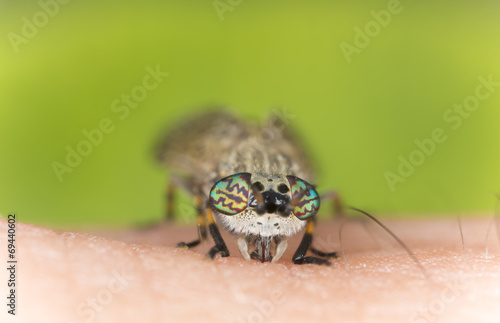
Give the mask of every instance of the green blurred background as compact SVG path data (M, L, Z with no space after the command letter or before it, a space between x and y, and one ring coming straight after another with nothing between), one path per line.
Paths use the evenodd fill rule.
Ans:
M388 1L222 1L195 1L74 1L64 4L42 0L43 5L36 1L1 1L0 21L0 213L18 212L20 221L55 226L93 225L122 226L159 219L163 211L164 186L168 172L156 164L151 156L151 145L162 130L209 104L217 103L231 107L244 117L259 121L274 107L284 107L294 115L292 126L304 139L318 163L320 175L317 181L320 191L334 188L342 193L348 203L374 212L380 216L388 214L407 216L466 213L493 213L496 194L500 187L500 110L500 87L479 103L479 107L456 129L442 117L445 112L475 93L479 75L500 82L500 3L496 1L401 1L398 14L392 14L390 22L378 29L371 11L388 10ZM397 174L400 154L406 158L418 148L413 141L430 137L434 128L442 128L448 138L402 183L397 183L392 191L384 175L387 171ZM102 118L109 118L115 127L71 173L64 173L60 182L52 167L53 162L65 163L66 145L75 148L85 137L81 131L97 128ZM154 69L157 65L170 75L123 119L111 109L112 102L141 84L148 65ZM368 45L346 58L341 49L341 43L354 45L357 27L364 30L368 23L372 37ZM190 212L184 201L177 210ZM37 22L36 30L25 25Z

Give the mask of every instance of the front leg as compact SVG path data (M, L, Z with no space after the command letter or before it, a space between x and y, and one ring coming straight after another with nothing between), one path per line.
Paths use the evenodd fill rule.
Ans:
M197 212L198 233L198 237L197 239L190 242L179 242L176 247L192 248L198 245L202 242L207 238L206 227L205 214L203 213L202 200L201 196L198 194L196 194L194 200Z
M316 257L307 257L305 256L307 252L310 248L312 243L314 227L314 220L309 219L307 224L306 231L299 246L294 254L292 259L294 264L311 264L326 265L330 266L332 265L329 260Z
M206 209L207 220L208 220L209 231L215 243L215 246L211 248L207 256L213 259L218 253L223 257L229 257L229 251L225 243L215 222L212 211L211 206L212 205L208 205Z

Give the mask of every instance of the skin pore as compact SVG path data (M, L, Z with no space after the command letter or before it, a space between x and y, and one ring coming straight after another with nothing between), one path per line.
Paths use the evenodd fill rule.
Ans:
M245 261L239 253L236 239L223 232L231 257L208 260L205 255L212 245L211 239L190 250L175 248L176 243L196 237L194 226L163 224L148 230L61 232L38 226L20 223L16 225L16 244L18 264L17 279L18 310L14 319L3 310L0 316L2 322L169 322L202 320L208 322L299 322L331 320L342 322L495 322L500 318L500 249L494 225L489 235L488 254L484 252L486 233L491 220L490 216L462 219L464 246L456 218L433 220L382 220L386 225L408 245L424 267L429 279L394 240L371 222L352 220L346 222L319 219L313 245L323 251L341 251L338 226L342 226L342 243L345 255L332 260L334 266L292 265L291 257L301 238L300 234L289 240L289 248L277 263L262 263L255 260ZM7 221L0 218L0 232L7 232ZM6 233L0 244L2 250L7 250Z

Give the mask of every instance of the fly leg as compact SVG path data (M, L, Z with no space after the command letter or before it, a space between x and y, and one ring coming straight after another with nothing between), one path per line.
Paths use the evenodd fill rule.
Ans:
M311 247L312 242L313 238L313 234L315 221L313 219L309 219L307 224L306 231L292 259L294 264L311 264L326 265L330 266L332 265L329 260L317 257L305 256L308 250L311 250L315 254L321 257L337 258L336 253L325 253L317 250Z
M345 218L345 208L343 204L339 193L333 190L328 192L321 196L321 200L331 200L332 206L332 213L334 219L341 219ZM338 256L336 252L324 252L319 250L312 246L312 240L309 249L312 253L320 257L325 258L337 258ZM311 221L315 222L315 219L311 220Z
M166 190L165 201L165 220L168 222L173 222L174 218L174 213L175 193L175 187L171 179L168 182Z
M183 242L179 242L176 247L185 247L190 248L194 247L198 245L207 238L206 221L204 213L204 209L202 207L202 200L201 195L197 194L194 199L196 209L197 213L198 238L198 239L192 241L187 243Z
M198 245L207 238L207 221L208 223L208 229L215 243L215 246L211 248L207 256L209 256L212 260L218 253L223 257L229 256L229 252L227 247L215 222L211 208L211 206L207 206L205 209L201 207L203 203L202 200L201 195L197 194L195 197L195 205L197 210L198 232L198 239L192 241L187 243L185 242L181 242L177 244L177 247L181 247L190 248L194 247Z
M229 257L229 251L225 243L215 222L213 215L212 210L209 204L206 209L205 208L208 221L209 230L212 237L216 245L210 249L208 255L212 260L218 253L223 257Z
M251 254L251 259L260 260L258 261L265 262L269 262L272 260L273 256L272 256L270 251L272 240L272 238L268 237L263 237L259 236L255 238L254 243L256 248Z

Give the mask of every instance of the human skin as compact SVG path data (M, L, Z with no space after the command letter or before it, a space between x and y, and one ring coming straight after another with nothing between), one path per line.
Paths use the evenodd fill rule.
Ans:
M401 238L415 254L426 271L425 275L406 253L382 230L370 222L350 221L343 226L342 237L345 256L332 261L334 266L293 265L291 257L300 240L300 235L290 241L288 253L277 263L246 262L238 253L235 239L223 233L232 256L226 258L206 259L205 254L212 244L210 240L191 250L175 248L177 242L194 238L196 233L195 227L163 224L147 230L87 231L94 233L62 232L23 223L16 223L17 291L17 316L8 315L6 305L0 312L1 322L260 322L317 322L322 321L351 322L497 322L500 318L500 250L495 230L491 230L486 256L485 239L491 217L462 219L464 243L462 247L457 218L434 220L383 220L385 224ZM338 231L341 221L319 220L314 245L326 251L340 250ZM7 259L7 220L0 219L0 244L5 266ZM6 295L7 273L1 274L2 295Z

